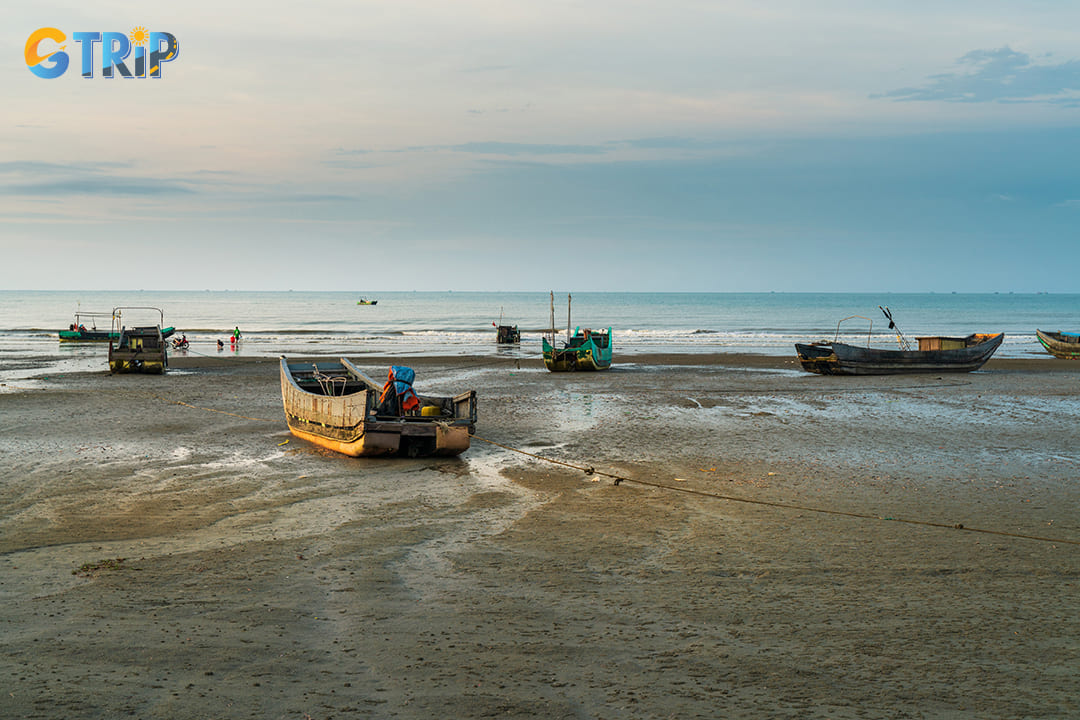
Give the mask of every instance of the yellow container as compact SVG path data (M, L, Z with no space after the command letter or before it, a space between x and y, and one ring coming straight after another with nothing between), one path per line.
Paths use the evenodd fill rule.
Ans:
M422 417L437 417L441 415L441 408L437 406L429 406L431 405L422 407L421 412Z

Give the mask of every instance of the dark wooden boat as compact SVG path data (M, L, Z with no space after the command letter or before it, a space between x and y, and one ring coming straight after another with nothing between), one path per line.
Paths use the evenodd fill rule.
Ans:
M372 306L377 305L378 300L359 299L356 304L359 305Z
M1036 334L1038 340L1049 353L1060 359L1080 359L1080 333L1076 333L1044 331L1037 329Z
M516 344L520 343L520 333L518 326L504 325L497 325L497 336L496 338L497 344Z
M802 368L810 372L829 375L873 375L913 373L969 372L979 368L988 360L1002 343L1004 334L972 334L962 338L944 337L919 337L919 350L890 350L855 346L838 342L823 342L795 345Z
M109 340L109 366L112 373L164 374L167 368L167 344L160 324L128 327L120 324L121 313L119 308L113 311L113 330L117 335L117 340ZM159 313L159 318L163 319L163 313L159 308L135 307L122 310L151 310Z
M325 448L351 456L402 455L411 457L435 455L450 456L457 455L469 448L477 417L476 392L471 390L452 397L425 396L414 393L411 387L413 374L411 369L393 366L387 384L381 387L343 357L337 362L289 363L283 355L280 362L281 391L286 421L293 435Z

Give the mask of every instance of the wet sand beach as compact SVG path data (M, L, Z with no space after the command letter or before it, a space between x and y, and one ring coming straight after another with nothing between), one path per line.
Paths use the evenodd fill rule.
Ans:
M959 375L827 378L803 373L794 358L728 355L619 356L608 373L552 375L535 358L410 358L419 392L444 395L474 387L479 395L478 439L459 459L354 459L328 453L290 436L283 420L276 359L172 357L166 376L112 376L105 372L60 374L0 393L0 713L18 718L834 718L1071 718L1080 716L1080 449L1080 362L993 359L981 372ZM356 362L377 379L394 359L364 356Z

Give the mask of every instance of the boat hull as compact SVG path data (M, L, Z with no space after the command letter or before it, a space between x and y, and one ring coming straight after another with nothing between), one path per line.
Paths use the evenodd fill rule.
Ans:
M468 449L476 415L476 396L473 390L451 398L419 397L423 406L440 408L440 415L387 416L380 414L380 387L346 360L316 365L301 363L291 365L281 357L280 372L283 405L287 425L294 436L329 450L354 457L389 455L422 456L455 456ZM322 387L312 381L316 371L324 379Z
M60 342L102 342L119 341L120 332L99 331L82 331L60 330L58 334ZM171 327L162 328L162 338L168 338L175 332L175 328Z
M62 342L104 342L115 341L119 339L119 333L114 333L106 331L80 331L60 330L58 339Z
M1037 330L1036 335L1041 345L1052 355L1060 359L1080 359L1080 334Z
M1003 341L1004 334L975 335L973 344L963 348L939 350L888 350L860 347L839 343L796 344L797 354L804 370L818 374L833 375L870 375L967 372L977 370L990 358Z

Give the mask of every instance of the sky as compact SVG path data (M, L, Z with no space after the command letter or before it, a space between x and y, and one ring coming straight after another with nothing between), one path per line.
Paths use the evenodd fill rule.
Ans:
M0 290L382 290L595 291L1080 292L1080 196L1080 3L932 2L629 0L434 0L265 2L192 0L160 5L46 0L0 8ZM180 48L158 78L83 77L75 32L129 33L136 28L173 34ZM45 26L63 31L71 63L64 75L48 80L31 73L24 50L31 33ZM48 38L38 46L40 56L59 49Z

